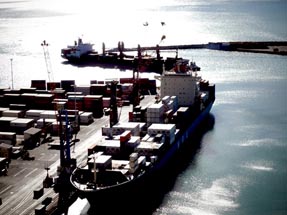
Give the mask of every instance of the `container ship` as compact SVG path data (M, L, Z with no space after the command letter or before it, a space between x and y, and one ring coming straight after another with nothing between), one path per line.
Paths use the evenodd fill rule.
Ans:
M135 49L137 53L136 55L128 55L123 52L128 49L125 49L123 42L119 42L117 48L112 51L107 51L103 42L102 47L102 54L95 51L92 43L84 43L80 37L77 42L76 40L73 45L69 45L65 48L61 49L61 57L67 60L73 64L80 65L93 65L107 67L114 67L133 70L136 67L140 67L140 72L153 72L161 74L165 70L171 70L174 65L179 59L183 60L182 58L178 58L177 53L175 57L168 57L164 59L160 54L160 47L157 45L155 48L155 55L148 54L142 52L146 49L140 47L140 45ZM194 62L190 62L189 67L195 71L199 71L200 67Z
M160 89L160 93L144 105L139 104L139 99L135 99L133 103L133 107L128 114L128 121L121 121L116 107L115 100L111 97L110 120L110 125L102 126L102 139L89 148L87 154L87 159L72 172L70 179L72 185L77 191L78 195L82 198L86 198L90 204L92 213L107 214L118 212L120 211L126 214L148 214L145 210L148 205L151 198L147 193L147 190L160 187L162 183L160 181L155 185L159 177L163 180L170 174L168 170L171 163L177 162L174 158L183 147L187 144L192 144L192 136L208 116L213 104L215 100L215 85L201 78L197 71L190 70L186 60L178 60L172 69L164 72L158 76L161 84ZM116 87L111 91L116 92Z

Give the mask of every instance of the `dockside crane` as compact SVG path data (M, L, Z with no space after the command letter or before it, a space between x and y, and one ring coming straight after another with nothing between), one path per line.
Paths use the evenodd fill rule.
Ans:
M58 178L54 186L55 193L59 193L58 206L59 211L66 213L71 200L74 195L74 191L72 186L70 182L70 176L72 172L76 167L76 160L71 158L71 154L70 147L72 134L71 129L71 124L68 118L68 112L66 109L59 107L58 112L57 119L59 123L60 150L60 165L57 170Z
M45 61L48 76L48 80L51 81L53 81L53 75L52 66L50 58L50 56L48 48L49 44L45 41L47 40L43 40L42 44L41 42L41 47L42 45Z

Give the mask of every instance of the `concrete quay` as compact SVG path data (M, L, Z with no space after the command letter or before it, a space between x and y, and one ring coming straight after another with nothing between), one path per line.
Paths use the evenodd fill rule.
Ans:
M227 51L233 51L246 52L259 53L270 54L283 55L287 55L287 41L239 41L235 42L210 42L206 44L193 44L179 45L155 46L140 47L142 51L149 50L157 50L155 49L164 50L187 49L207 49ZM124 51L127 52L132 51L136 51L139 49L137 48L125 48ZM114 52L119 50L116 48L114 49L109 50L109 52Z

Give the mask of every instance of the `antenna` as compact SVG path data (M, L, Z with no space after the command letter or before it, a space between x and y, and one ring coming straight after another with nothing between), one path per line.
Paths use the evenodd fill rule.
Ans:
M48 75L48 79L49 81L53 81L53 77L52 68L49 52L48 48L49 44L45 41L47 40L43 40L43 42L41 44L42 48L43 46L43 50L46 66L46 67Z

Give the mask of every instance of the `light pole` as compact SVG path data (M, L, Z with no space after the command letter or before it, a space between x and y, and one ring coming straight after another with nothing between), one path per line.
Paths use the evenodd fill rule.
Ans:
M14 89L14 85L13 74L13 58L10 59L11 73L11 79L12 85L12 89Z

